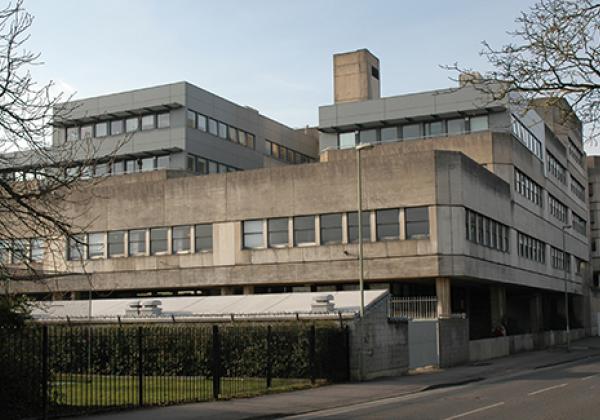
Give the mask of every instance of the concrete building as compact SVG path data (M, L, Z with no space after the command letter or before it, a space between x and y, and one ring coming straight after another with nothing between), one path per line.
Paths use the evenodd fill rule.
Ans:
M591 289L585 269L590 258L586 168L579 121L563 122L541 101L525 111L508 100L492 100L472 82L450 89L381 98L379 61L366 50L334 56L335 103L319 108L319 162L290 166L278 165L283 144L286 162L303 153L305 163L317 155L315 138L273 123L251 110L237 106L184 83L85 101L66 119L58 122L56 142L98 134L98 114L123 121L133 111L143 129L146 110L150 110L156 128L164 113L169 109L169 128L160 136L160 128L137 131L123 160L126 176L109 178L93 186L97 200L82 202L74 198L70 214L87 227L77 241L54 241L43 258L49 269L70 274L47 282L14 284L13 289L41 297L86 297L91 289L94 297L167 296L312 291L355 290L358 285L357 237L360 228L364 238L364 272L367 289L387 288L396 296L437 295L439 316L462 312L469 316L471 338L486 337L503 324L510 334L564 328L564 291L567 287L572 325L591 329L589 310ZM220 122L254 136L255 150L219 137ZM195 177L200 157L235 169L260 169ZM359 224L357 213L357 156L361 156L364 218ZM201 126L198 115L213 118L213 134L186 125ZM143 169L146 157L153 157L152 168L165 167L172 170L128 174ZM375 146L358 154L354 146L367 143ZM158 164L159 157L169 155L168 164Z

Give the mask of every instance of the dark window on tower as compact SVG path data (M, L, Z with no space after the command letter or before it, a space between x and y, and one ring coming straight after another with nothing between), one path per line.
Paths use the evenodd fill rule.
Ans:
M371 73L374 78L378 80L379 80L379 71L376 67L372 66L371 69Z

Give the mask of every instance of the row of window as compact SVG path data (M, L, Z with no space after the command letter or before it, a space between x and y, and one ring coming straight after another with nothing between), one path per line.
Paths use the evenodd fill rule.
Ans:
M299 164L314 161L310 157L269 140L265 140L265 154L274 158L291 163Z
M539 240L523 233L517 231L518 254L519 256L544 264L546 260L545 252L546 250L546 244Z
M550 251L551 255L551 262L553 268L562 270L566 271L570 271L570 255L567 253L552 246Z
M228 165L215 161L197 156L196 155L188 154L187 157L186 166L187 170L196 174L202 175L220 173L240 171L241 169Z
M586 221L574 212L572 212L572 226L574 230L582 235L586 235Z
M35 238L30 239L26 239L0 240L0 262L7 264L17 264L25 262L36 262L38 263L43 261L45 242L43 239Z
M397 126L393 126L381 128L366 129L355 132L338 133L338 148L350 148L354 147L358 144L367 143L388 142L402 140L451 135L457 135L472 132L483 131L488 129L488 115L460 118L421 123L414 123Z
M168 227L159 227L147 229L122 230L105 232L85 233L79 234L69 239L67 254L68 260L94 259L133 256L176 254L207 252L212 251L212 224L199 224Z
M254 134L249 133L243 130L230 126L225 123L188 109L186 116L186 126L190 128L194 128L211 134L222 139L227 140L251 149L255 149L255 138Z
M581 201L585 202L585 191L584 186L571 176L570 181L571 181L570 186L570 188L574 195L580 199Z
M486 247L507 253L509 252L509 227L488 217L469 209L465 209L466 236L467 240Z
M360 225L357 212L340 213L261 219L247 220L243 222L243 247L249 249L256 249L268 247L276 248L281 247L295 246L339 244L343 242L343 232L347 232L347 243L357 243L359 234L359 224L364 241L396 240L400 238L400 209L383 209L374 211L375 219L375 236L371 237L371 211L363 211ZM404 208L405 239L420 239L429 237L429 219L427 207ZM319 228L319 235L317 240L317 219ZM293 236L290 242L290 232Z
M150 130L158 128L166 128L170 127L170 112L165 112L156 114L149 114L122 119L116 119L104 121L93 124L67 127L65 133L65 141L74 141L96 137L114 136L141 130Z
M553 196L550 194L548 194L549 207L550 213L553 216L558 220L564 223L567 223L567 207Z
M518 119L515 115L511 114L511 124L512 132L519 141L523 144L537 157L543 161L542 144L540 140Z
M515 190L520 194L537 205L541 207L542 205L542 190L541 186L534 181L529 177L517 169L515 168L514 180L515 184Z
M552 174L557 180L566 185L566 175L567 171L565 167L551 154L547 151L547 161L548 173Z
M568 139L569 144L568 146L569 154L583 169L584 165L584 160L585 156L583 152L577 147L570 137Z

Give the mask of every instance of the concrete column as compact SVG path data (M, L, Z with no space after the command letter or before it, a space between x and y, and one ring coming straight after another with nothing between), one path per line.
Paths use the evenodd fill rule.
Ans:
M530 322L531 332L535 333L542 331L543 327L543 321L542 298L541 293L538 292L533 295L530 301Z
M449 317L452 313L451 309L450 280L449 278L436 278L437 309L438 317L439 318Z
M506 291L505 287L501 286L490 286L490 296L491 318L492 328L495 328L504 322L506 314Z

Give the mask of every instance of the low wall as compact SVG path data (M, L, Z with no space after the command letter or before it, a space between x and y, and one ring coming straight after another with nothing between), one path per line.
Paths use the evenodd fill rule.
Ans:
M465 364L469 361L469 323L468 319L462 318L440 318L438 322L439 367L444 368Z
M518 335L475 340L469 342L469 361L474 362L492 359L526 351L538 350L566 343L566 333L563 331L548 331L539 333ZM582 338L586 335L584 329L576 329L570 331L571 340L577 340Z
M350 324L350 376L352 381L362 381L381 377L402 375L408 371L409 361L408 338L408 321L388 321L388 295L384 295L382 298L367 307L364 318L358 319Z

